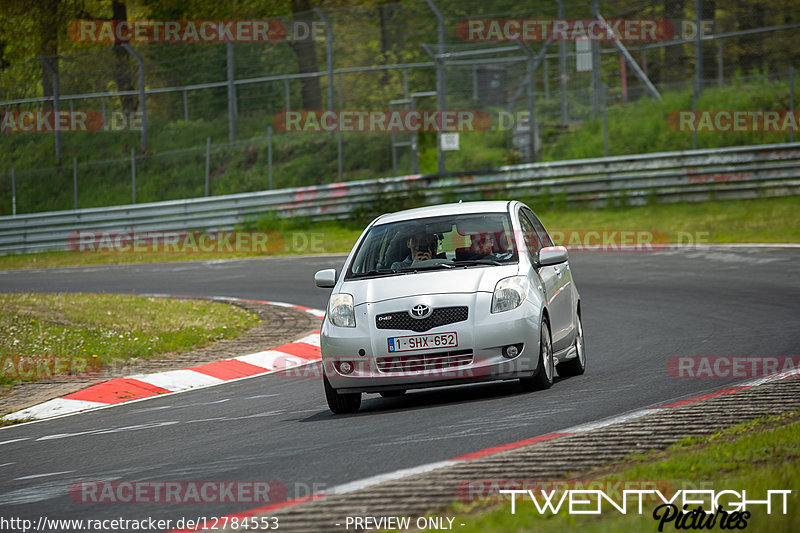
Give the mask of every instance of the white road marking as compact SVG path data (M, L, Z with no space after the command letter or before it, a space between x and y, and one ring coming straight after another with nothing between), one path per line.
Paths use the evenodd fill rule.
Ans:
M174 392L216 384L222 383L225 381L196 371L185 369L169 371L153 374L142 374L125 376L130 379L135 379Z
M0 445L2 445L17 442L28 440L31 438L19 438L17 439L13 439L5 441L0 442Z
M22 419L30 417L35 418L49 418L55 416L74 413L108 405L107 403L60 398L56 398L34 406L10 414L3 417L7 419L12 417L15 419Z
M14 478L16 480L24 480L37 478L53 476L57 475L71 473L75 471L71 470L69 471L63 471L46 473L30 475Z

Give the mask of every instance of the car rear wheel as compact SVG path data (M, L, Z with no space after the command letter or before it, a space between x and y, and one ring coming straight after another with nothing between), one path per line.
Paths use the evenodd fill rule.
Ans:
M405 389L401 389L399 390L383 391L379 393L382 397L396 397L404 395L407 391Z
M580 315L577 315L577 335L575 345L577 353L576 357L567 361L557 364L556 369L561 377L582 375L585 371L586 362L585 355L585 346L581 320Z
M552 345L548 323L543 321L540 328L540 353L537 371L532 377L520 378L520 382L524 391L544 390L548 389L552 386L554 373L554 363Z
M330 384L326 376L323 375L323 381L326 399L330 410L335 414L344 414L357 412L361 404L361 393L338 393Z

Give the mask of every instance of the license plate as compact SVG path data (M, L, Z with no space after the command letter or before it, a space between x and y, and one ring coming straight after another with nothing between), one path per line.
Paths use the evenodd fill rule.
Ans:
M454 347L457 347L457 334L453 332L432 334L395 337L391 337L387 339L389 353Z

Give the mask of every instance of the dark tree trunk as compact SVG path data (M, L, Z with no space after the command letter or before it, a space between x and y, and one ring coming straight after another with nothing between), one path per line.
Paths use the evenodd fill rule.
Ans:
M115 59L113 70L113 77L119 91L130 91L134 89L134 82L133 59L129 53L122 47L122 42L115 41L112 46ZM127 9L124 0L112 0L112 20L127 20ZM138 98L133 95L120 96L123 112L128 113L136 111L138 107Z
M660 82L668 84L682 81L687 79L687 57L685 49L685 45L673 45L664 47L664 57L663 66L660 73ZM664 0L664 18L671 21L674 26L674 30L676 34L680 33L682 29L679 22L685 18L685 0Z
M299 72L303 73L318 72L318 67L314 41L309 31L306 39L291 42L291 47L297 59ZM302 78L302 100L304 109L322 109L322 99L319 78ZM310 0L292 0L291 5L293 22L298 22L304 24L310 29L314 20Z
M382 63L386 64L393 57L393 53L398 45L398 37L396 29L393 27L395 13L397 9L396 4L387 4L377 5L380 26L381 38L381 49ZM389 71L384 71L382 75L384 85L389 82Z
M702 43L703 69L703 79L707 81L709 80L716 79L717 73L717 45L716 41L706 41ZM703 0L701 14L702 21L711 21L710 30L711 33L720 33L715 29L716 19L715 21L716 0Z
M58 12L60 0L41 0L38 2L39 20L39 26L41 38L40 55L46 57L57 74L59 69L58 60ZM42 76L43 96L48 97L53 96L53 78L48 68L42 65ZM49 108L53 104L47 104Z

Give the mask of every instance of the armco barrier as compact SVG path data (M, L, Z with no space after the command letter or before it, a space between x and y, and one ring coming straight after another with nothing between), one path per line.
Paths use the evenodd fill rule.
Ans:
M654 196L659 202L698 201L796 195L800 193L800 143L776 144L621 156L517 165L488 170L440 175L412 175L298 188L150 203L0 217L0 253L67 249L67 236L73 231L110 230L138 232L213 229L227 229L270 212L289 217L304 216L314 219L346 218L357 206L370 205L414 192L422 196L427 203L457 200L551 196L596 207L624 199L630 205L642 204Z

